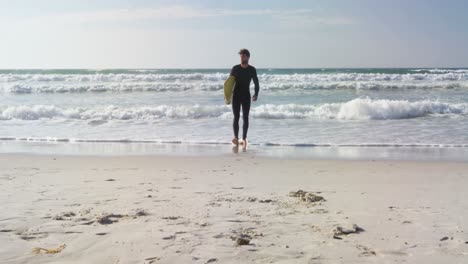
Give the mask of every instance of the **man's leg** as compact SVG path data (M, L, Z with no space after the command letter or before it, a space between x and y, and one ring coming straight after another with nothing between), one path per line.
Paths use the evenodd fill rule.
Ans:
M242 105L243 123L243 139L244 141L247 137L247 135L249 124L249 116L251 100L250 97L249 97L242 100Z
M237 98L233 98L232 103L232 108L234 117L233 120L233 128L234 136L237 141L238 137L239 127L240 111L241 103ZM234 142L234 138L232 143L236 144L238 144Z

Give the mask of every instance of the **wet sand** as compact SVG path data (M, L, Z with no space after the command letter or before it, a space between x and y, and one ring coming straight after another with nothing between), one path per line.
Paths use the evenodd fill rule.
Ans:
M0 154L0 202L2 206L0 218L0 263L403 263L466 263L468 259L468 163L457 162L375 161L343 161L300 159L281 159L258 157L246 152L238 155L214 157L138 156L121 157L59 156L12 154Z

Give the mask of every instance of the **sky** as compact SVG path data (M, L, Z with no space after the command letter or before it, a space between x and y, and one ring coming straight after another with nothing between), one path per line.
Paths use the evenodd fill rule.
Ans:
M458 0L328 0L241 0L234 1L214 0L174 0L168 1L144 0L0 0L0 69L87 68L97 69L110 68L229 68L240 61L237 53L240 48L248 48L251 53L251 64L259 68L293 68L442 67L468 67L468 1Z

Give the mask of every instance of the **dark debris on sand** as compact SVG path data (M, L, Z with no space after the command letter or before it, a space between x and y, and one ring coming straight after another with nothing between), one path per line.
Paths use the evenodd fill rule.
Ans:
M341 236L342 236L354 233L359 233L365 231L364 229L355 224L353 224L351 228L350 228L339 226L336 227L332 230L333 238L338 239L342 239Z
M293 191L289 193L289 196L292 197L296 197L300 199L301 201L306 202L312 203L320 201L325 201L324 197L314 194L313 193L301 190L297 190L299 191Z

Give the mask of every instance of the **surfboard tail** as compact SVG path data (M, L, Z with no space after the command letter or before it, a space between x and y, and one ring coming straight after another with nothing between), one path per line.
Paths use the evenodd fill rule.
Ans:
M227 105L231 104L232 100L232 98L235 86L235 78L234 76L230 76L224 83L224 100Z

